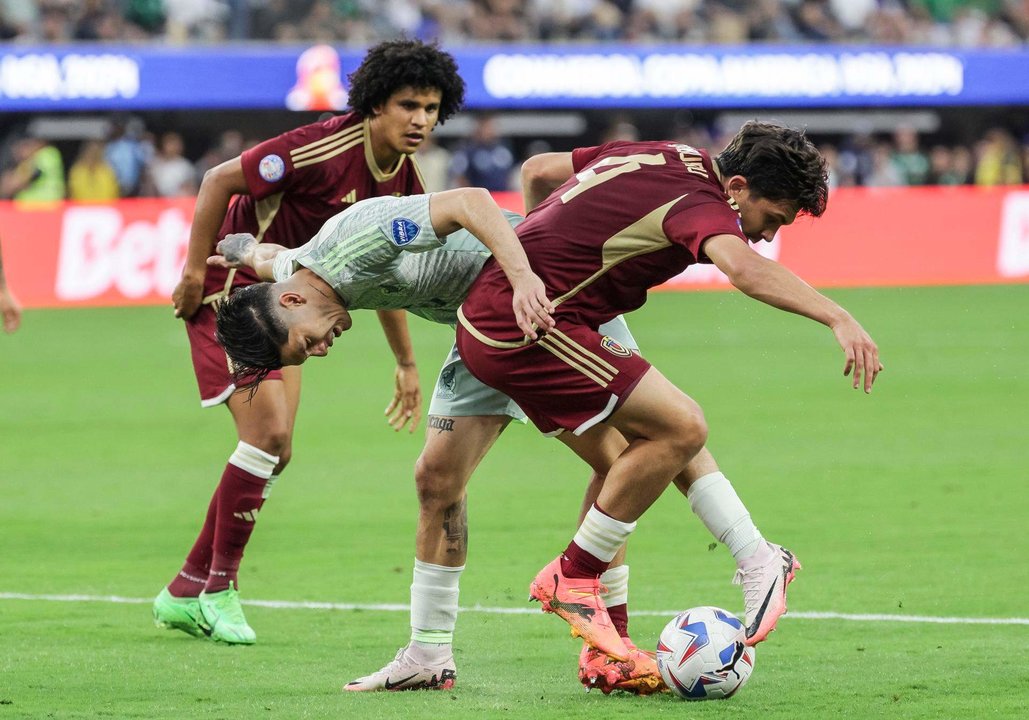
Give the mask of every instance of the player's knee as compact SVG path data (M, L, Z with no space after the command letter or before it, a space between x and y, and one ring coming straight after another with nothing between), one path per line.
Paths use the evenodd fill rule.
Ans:
M708 435L708 427L702 409L694 402L690 400L681 410L670 435L671 442L675 444L677 454L690 458L696 455L706 444Z
M259 448L265 452L279 457L279 468L284 467L289 461L291 457L291 434L287 427L283 425L270 425L263 427L256 437L246 441Z
M424 508L439 507L448 507L458 500L462 494L463 484L459 475L451 464L444 458L423 453L415 463L415 477L416 489L420 505Z

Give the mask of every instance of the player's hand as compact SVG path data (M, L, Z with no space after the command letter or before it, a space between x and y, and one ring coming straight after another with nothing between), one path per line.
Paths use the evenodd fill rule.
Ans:
M216 249L217 255L209 257L207 261L208 265L226 268L236 268L252 266L253 254L257 244L256 238L249 233L236 233L228 235L218 242Z
M2 316L3 328L6 333L12 333L16 331L20 325L22 311L20 305L11 293L5 290L0 290L0 316Z
M395 391L394 396L384 413L390 426L398 432L409 424L409 432L414 433L420 421L421 405L422 401L419 378L415 364L411 363L407 365L397 365L395 373Z
M553 328L555 324L552 314L554 310L553 305L547 297L544 284L535 273L529 272L512 283L513 291L512 305L518 327L522 330L525 335L533 340L538 339L537 329L547 332Z
M862 386L865 393L870 393L877 376L884 368L880 360L877 345L857 321L849 316L831 328L846 356L844 376L853 375L852 387L856 389Z
M184 275L172 293L175 317L188 321L196 313L202 303L203 295L203 277L197 277L193 275Z

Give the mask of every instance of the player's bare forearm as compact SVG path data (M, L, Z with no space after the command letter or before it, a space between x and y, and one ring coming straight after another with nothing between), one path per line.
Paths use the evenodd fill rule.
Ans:
M198 193L191 230L184 274L204 277L207 258L213 254L218 233L223 222L230 200L234 194L243 193L248 191L240 159L236 158L206 171Z
M574 170L571 153L543 153L534 156L525 161L522 166L521 173L526 214L536 207L558 187L574 174Z
M274 281L274 262L278 254L286 250L285 246L269 243L257 243L256 238L248 233L236 233L225 236L217 245L217 255L211 256L208 260L208 265L229 268L248 267L253 269L263 281Z
M384 412L390 426L397 432L407 425L411 433L418 427L421 410L421 394L413 347L407 322L406 311L400 310L376 310L377 314L387 340L396 360L394 396Z
M186 258L181 280L173 291L172 298L176 317L188 320L196 313L202 302L204 281L208 259L213 253L218 232L224 219L231 197L235 194L248 192L240 158L237 157L207 171L201 184L195 207Z
M845 355L844 376L853 374L853 388L863 387L865 393L870 392L877 375L883 368L875 342L851 314L839 305L813 288L782 265L758 255L733 236L718 236L705 242L704 250L716 265L725 273L734 286L749 296L773 307L807 317L823 324L831 329Z
M432 195L430 213L434 228L445 227L450 231L462 227L469 231L489 249L509 280L514 291L512 304L518 327L531 338L536 339L535 326L548 330L554 325L551 316L554 308L547 297L543 283L532 270L517 235L505 216L487 191L480 188L462 188Z

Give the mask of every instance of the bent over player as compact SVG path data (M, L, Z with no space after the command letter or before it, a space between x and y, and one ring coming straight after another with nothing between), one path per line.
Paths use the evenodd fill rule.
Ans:
M452 57L434 46L403 40L382 43L370 49L359 68L349 76L351 112L274 137L207 172L199 190L183 276L173 295L176 315L185 321L203 407L225 404L233 417L238 441L222 472L200 532L179 572L154 600L153 614L156 625L235 644L255 643L256 634L247 623L238 599L238 568L259 513L277 478L291 458L294 422L299 401L300 377L296 367L271 373L252 398L237 394L228 360L215 338L215 306L238 288L256 283L256 275L245 269L208 268L206 262L220 236L245 231L260 240L294 248L316 234L326 220L361 199L386 195L404 195L425 192L416 167L410 157L438 123L452 116L463 104L464 86ZM397 354L397 397L399 423L417 415L420 399L417 375L411 358ZM379 314L392 348L400 347L408 332L403 312Z
M242 373L258 378L275 368L326 354L335 337L349 325L349 309L400 306L436 322L455 323L457 306L489 253L468 232L457 232L443 240L421 232L424 198L368 200L331 219L310 243L292 252L275 245L256 245L250 235L232 235L218 244L226 258L212 257L210 263L248 266L276 284L239 291L218 310L219 339ZM447 432L429 432L415 469L420 507L414 576L411 588L411 641L382 669L347 684L345 690L356 691L451 687L457 676L452 647L458 604L458 585L467 553L466 486L474 470L512 419L524 421L525 415L509 398L468 375L455 349L445 361L429 412ZM706 450L676 480L705 526L741 561L739 573L747 598L775 586L781 566L775 547L765 542L729 483ZM629 640L627 606L628 566L619 563L604 573L616 629L631 650L628 662L612 662L588 645L580 655L580 678L587 687L645 694L663 688L655 662ZM561 437L601 476L587 491L587 509L596 497L604 474L626 442L615 429L576 442L571 433ZM449 222L472 229L470 222L453 213L455 191L434 195L428 207L436 233ZM615 348L635 348L635 343L620 317L600 327ZM482 204L482 215L499 212ZM513 224L522 219L510 213L506 218ZM484 195L475 202L492 203Z
M543 280L554 306L555 327L537 339L523 335L503 309L508 293L494 263L486 263L460 310L456 345L470 373L513 398L542 432L588 440L612 427L628 441L612 462L598 497L564 552L543 568L530 585L531 596L568 622L587 643L617 661L630 657L630 650L616 631L600 594L599 578L635 527L638 519L679 473L702 461L708 428L700 407L640 356L613 347L598 330L603 322L644 305L649 290L697 262L714 263L740 291L772 306L808 317L830 327L845 354L844 375L853 373L853 385L869 392L881 366L876 344L851 315L782 266L755 253L747 243L772 239L779 227L792 223L798 214L822 215L828 196L825 162L801 131L751 121L714 160L705 152L674 142L617 142L541 159L560 168L541 175L569 177L517 229L533 268ZM789 550L762 543L761 552L773 551L767 585L745 590L747 644L764 639L786 607L785 592L799 564Z

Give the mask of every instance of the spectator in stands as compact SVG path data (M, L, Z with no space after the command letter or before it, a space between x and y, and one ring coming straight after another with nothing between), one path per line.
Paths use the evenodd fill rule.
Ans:
M169 40L176 43L185 43L191 41L217 42L225 38L229 13L228 4L219 0L163 0L163 7L166 14L166 35Z
M467 186L481 187L494 191L507 191L510 187L509 177L515 165L515 157L507 142L499 137L494 115L486 114L477 119L472 138L454 153L451 170L455 187Z
M119 198L119 187L114 170L105 159L105 146L102 141L88 140L83 142L76 160L69 169L68 178L68 195L70 200L85 202L108 202Z
M124 30L121 16L113 6L113 0L84 0L74 24L73 36L75 40L86 41L114 42L123 38Z
M903 178L897 167L892 161L892 146L886 142L877 142L873 148L871 154L871 166L870 171L864 179L864 185L872 187L891 187L903 184Z
M976 185L987 186L1020 184L1023 180L1021 150L1016 144L1011 134L1002 128L994 128L988 131L978 147L978 158L975 168L974 177Z
M44 43L59 44L66 44L72 39L73 25L71 18L72 8L70 3L59 0L47 0L39 4L40 13L37 36L39 41Z
M109 140L106 147L106 159L114 170L118 180L120 195L124 197L133 197L138 194L144 170L154 150L145 139L145 127L138 117L119 117L112 119Z
M12 198L17 201L30 202L51 202L64 199L65 193L64 164L59 151L40 137L30 135L15 141L12 150L15 167L4 173L0 180L0 196Z
M244 135L236 129L231 129L222 132L216 145L208 149L195 164L196 176L201 180L206 171L228 160L239 156L244 149Z
M195 195L198 187L195 168L184 156L184 141L178 132L165 132L160 139L157 151L148 163L145 182L146 194L162 197L178 197Z
M952 174L959 184L965 185L974 183L974 173L975 163L974 156L970 148L963 146L955 146L952 152Z
M920 151L917 132L911 126L900 126L894 132L893 136L895 147L890 160L896 167L901 179L902 184L911 185L924 185L927 181L930 169L928 157Z

